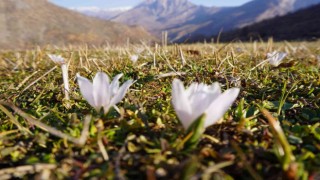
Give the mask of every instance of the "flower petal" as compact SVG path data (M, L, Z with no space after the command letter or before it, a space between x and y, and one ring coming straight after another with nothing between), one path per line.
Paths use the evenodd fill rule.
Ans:
M185 130L187 130L190 126L196 119L197 118L193 118L192 114L184 110L175 110L176 113L178 117L180 122Z
M274 51L270 53L267 53L267 58L271 58L274 57L277 53L277 51Z
M194 82L192 83L191 84L191 85L184 90L186 95L187 95L188 98L195 92L197 91L198 87L199 84Z
M119 80L123 75L122 73L117 75L113 78L113 82L112 80L110 87L111 91L111 97L112 97L116 94L119 89L119 84L120 86Z
M194 91L192 95L189 97L189 101L191 106L192 111L192 115L193 119L196 119L206 111L210 105L221 93L220 85L218 82L214 83L210 86L200 83L196 91Z
M191 112L192 110L191 116L190 114L192 120L195 120L201 116L210 105L214 99L208 97L208 93L207 93L203 91L199 91L194 93L190 96L189 101L191 108Z
M279 54L278 52L278 58L279 60L283 60L287 55L287 53L280 52Z
M56 63L60 65L65 64L66 63L64 58L62 56L58 55L48 54L49 58Z
M110 106L116 105L118 103L123 99L126 93L129 88L133 83L133 80L129 80L125 82L118 90L112 98L110 104Z
M178 79L174 79L172 83L172 103L176 113L180 121L185 129L189 129L188 128L192 123L195 119L193 119L192 115L192 111L190 103L187 96L188 94L184 88L183 83ZM192 86L197 86L195 85L194 85ZM193 87L191 88L196 88L194 87Z
M95 101L96 106L101 108L110 104L110 96L111 96L109 84L109 77L103 72L98 72L94 78L93 81L93 97Z
M233 88L227 90L214 100L212 104L210 104L209 108L205 111L206 115L205 127L207 127L213 124L221 118L233 103L238 96L240 89L238 88Z
M83 96L88 102L92 107L97 108L93 97L93 86L91 82L87 79L83 77L78 74L77 75L77 80L79 85L80 91Z
M221 93L221 88L219 83L218 82L214 82L210 87L209 85L209 90L208 88L209 92L210 92L214 94L220 95Z

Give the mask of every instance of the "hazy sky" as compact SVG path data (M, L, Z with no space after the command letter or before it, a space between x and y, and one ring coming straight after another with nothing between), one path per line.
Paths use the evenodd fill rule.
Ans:
M82 7L95 6L103 8L127 7L134 6L143 1L141 0L48 0L55 3L56 4L66 7ZM195 4L199 4L207 6L233 6L240 5L246 2L250 1L251 0L189 0Z

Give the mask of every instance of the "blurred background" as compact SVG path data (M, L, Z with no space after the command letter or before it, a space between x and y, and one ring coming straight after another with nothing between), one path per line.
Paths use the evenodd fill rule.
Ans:
M42 46L50 44L59 46L84 44L97 46L106 45L117 45L129 43L161 41L165 38L168 43L214 42L219 41L227 42L241 40L241 41L266 40L271 37L277 41L283 40L292 41L302 40L315 41L320 37L320 0L235 0L229 1L209 0L125 0L119 1L103 0L80 1L76 0L5 0L0 2L0 49L16 49L33 47L37 45Z

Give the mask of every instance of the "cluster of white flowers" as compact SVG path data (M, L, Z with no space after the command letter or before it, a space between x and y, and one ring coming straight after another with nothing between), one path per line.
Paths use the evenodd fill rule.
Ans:
M219 83L216 82L211 85L192 83L189 87L185 89L182 82L178 79L174 79L172 85L172 103L175 111L184 128L188 129L193 122L198 119L201 115L206 114L205 119L204 128L205 128L215 123L222 118L225 113L236 99L240 90L239 88L232 88L222 93ZM107 74L103 72L99 72L94 76L93 82L77 74L77 79L81 93L91 106L95 108L99 112L103 109L104 114L108 113L109 109L113 107L123 99L129 88L133 84L133 80L127 80L121 87L119 80L124 74L117 74L111 82ZM63 76L66 90L69 91L68 76L67 77L66 61L61 56L49 55L49 57L56 63L65 66L63 72Z

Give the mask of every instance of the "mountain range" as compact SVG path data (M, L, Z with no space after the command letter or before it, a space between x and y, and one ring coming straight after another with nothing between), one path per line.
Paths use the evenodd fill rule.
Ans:
M141 25L154 35L158 37L160 36L162 31L169 31L169 39L174 40L181 35L179 34L187 29L192 29L197 26L202 22L210 20L210 16L222 10L220 8L214 7L210 7L198 6L186 0L146 0L137 6L119 15L112 19L114 21L123 23L131 25Z
M232 7L207 7L196 5L186 0L146 0L135 7L119 14L113 18L107 17L105 18L116 22L120 22L129 25L138 25L142 26L155 36L160 37L162 31L168 31L169 39L173 42L184 42L202 39L216 35L221 31L223 32L240 28L269 19L279 16L282 16L291 12L294 12L300 9L320 3L320 0L253 0L240 6Z
M136 26L132 27L114 22L88 17L79 13L59 7L50 3L46 0L0 0L0 49L10 49L31 47L35 45L42 45L51 44L55 45L78 44L85 43L95 45L100 45L108 43L115 44L119 44L126 43L129 38L131 42L139 42L143 39L153 39L153 37L141 27Z
M318 5L312 6L283 16L270 19L244 27L245 28L238 29L223 33L219 37L220 41L227 41L240 40L244 41L253 40L266 40L270 37L277 41L284 40L315 40L320 38L320 4Z
M85 7L69 8L72 10L79 12L88 16L95 17L99 19L108 20L109 20L115 17L124 12L125 12L132 8L131 7L115 8L101 8L93 6L94 7Z
M297 10L314 5L320 3L320 0L254 0L241 6L228 9L224 11L219 12L213 15L210 20L207 24L193 31L188 31L193 35L189 39L192 41L197 39L202 36L205 37L209 37L213 35L217 35L221 31L226 32L235 29L240 28L269 19L279 16L282 16L288 13L297 11ZM187 39L182 37L182 41L183 40Z

